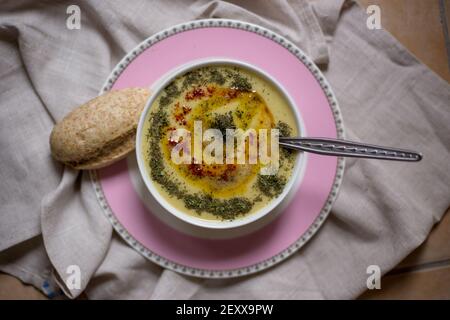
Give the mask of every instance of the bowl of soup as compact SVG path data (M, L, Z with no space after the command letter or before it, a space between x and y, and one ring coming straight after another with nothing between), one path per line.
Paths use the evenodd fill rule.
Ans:
M294 194L302 178L305 166L306 156L295 151L281 148L276 141L281 136L304 136L304 129L298 109L284 88L273 78L255 66L243 62L226 59L208 59L181 66L164 77L154 89L140 118L136 139L136 154L139 171L149 193L165 210L165 214L172 215L185 222L200 227L214 229L230 229L244 226L278 213L287 205Z

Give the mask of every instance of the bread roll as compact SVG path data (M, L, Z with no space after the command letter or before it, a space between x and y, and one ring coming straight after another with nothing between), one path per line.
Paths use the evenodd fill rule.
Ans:
M51 152L54 158L75 169L95 169L103 167L123 158L134 149L136 130L140 115L150 94L149 90L142 88L128 88L109 92L95 98L80 106L67 115L62 121L55 125L50 136L50 142Z

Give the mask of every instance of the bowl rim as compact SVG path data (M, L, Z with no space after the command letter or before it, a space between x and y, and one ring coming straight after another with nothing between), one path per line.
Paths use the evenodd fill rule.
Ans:
M159 96L162 90L177 77L195 69L215 65L235 66L243 68L255 73L273 85L281 94L286 99L287 103L294 115L296 124L300 135L306 135L306 129L302 118L301 113L296 104L287 91L277 80L258 67L243 61L226 58L215 57L194 60L176 67L169 71L158 80L151 87L151 94L147 101L139 119L136 136L136 147L135 149L139 172L150 195L161 205L164 210L185 222L200 227L214 229L229 229L241 227L261 219L273 212L280 211L275 209L285 208L297 190L303 179L305 171L307 159L307 154L303 153L299 153L293 170L292 175L282 193L262 208L251 214L231 220L210 220L198 218L182 211L171 204L159 191L154 184L144 163L142 152L143 127L148 118L151 107L154 102Z

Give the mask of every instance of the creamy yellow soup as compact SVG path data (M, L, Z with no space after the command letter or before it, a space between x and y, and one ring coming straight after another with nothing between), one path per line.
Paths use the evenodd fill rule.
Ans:
M297 155L293 150L279 149L279 168L275 174L269 175L260 174L265 165L259 158L254 164L247 160L244 164L228 163L225 159L227 150L225 142L228 134L227 129L255 130L268 129L268 141L272 134L271 129L278 129L280 136L295 136L299 134L294 115L282 93L268 81L254 72L240 67L224 66L209 66L193 70L173 80L159 95L154 101L144 125L145 136L142 140L142 150L148 174L162 197L179 210L202 219L213 220L233 220L256 212L281 194L291 176ZM188 140L193 134L176 140L172 137L174 130L181 129L192 134L199 123L202 130L217 129L223 136L216 136L223 140L223 163L209 163L205 160L200 161L194 157L194 139ZM185 144L191 147L189 153L185 155L192 162L178 164L173 161L172 155L174 148L184 140ZM245 159L249 160L249 148L245 148ZM202 141L201 147L205 148L209 142ZM257 146L261 147L261 141L257 140Z

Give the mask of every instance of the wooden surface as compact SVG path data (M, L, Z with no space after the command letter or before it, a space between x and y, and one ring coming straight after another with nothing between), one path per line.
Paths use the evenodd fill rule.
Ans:
M441 221L433 230L426 242L416 250L381 280L381 290L369 290L360 297L364 299L450 299L450 209ZM361 5L366 7L371 4L379 5L381 9L381 21L383 28L389 31L401 42L419 59L443 78L450 82L450 75L443 33L440 21L438 0L357 0ZM46 299L39 291L30 286L25 285L9 275L0 274L0 299ZM446 0L447 8L447 19L450 20L450 1Z

